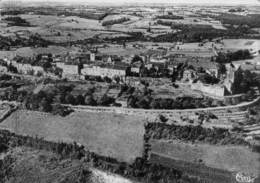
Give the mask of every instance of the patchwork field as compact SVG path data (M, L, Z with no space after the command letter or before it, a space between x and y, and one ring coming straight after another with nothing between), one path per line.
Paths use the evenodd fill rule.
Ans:
M65 17L61 16L41 15L27 15L23 14L21 17L30 23L33 27L26 27L14 26L10 27L0 21L0 35L7 36L11 36L15 37L17 32L21 35L27 37L32 34L39 34L43 38L52 42L61 43L69 41L73 41L82 40L89 38L93 38L95 36L99 36L102 38L125 37L130 36L127 34L118 34L117 35L118 31L123 32L120 30L103 27L101 22L97 20L82 18L75 16L71 16Z
M15 112L0 124L0 128L9 130L21 134L42 137L47 140L61 142L59 141L70 142L75 141L85 146L89 150L105 156L110 156L122 161L132 162L137 157L141 157L143 148L144 120L136 116L127 116L115 114L109 114L81 112L75 112L66 117L55 116L50 114L38 112L21 110Z

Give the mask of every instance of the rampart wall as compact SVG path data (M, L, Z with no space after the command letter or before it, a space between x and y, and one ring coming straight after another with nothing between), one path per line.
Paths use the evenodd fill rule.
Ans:
M82 106L79 105L77 106L68 105L71 107L75 110L81 111L92 112L104 112L121 114L130 115L138 115L144 117L150 118L151 117L157 117L160 115L162 115L170 119L174 119L174 120L178 121L178 119L181 119L186 116L190 118L197 116L200 113L210 113L215 115L219 120L226 121L234 120L235 121L242 122L247 119L248 110L247 112L248 107L254 106L255 105L260 102L260 96L252 101L248 102L246 102L236 105L219 107L201 108L194 109L174 110L164 110L142 109L125 108L121 107L104 107Z

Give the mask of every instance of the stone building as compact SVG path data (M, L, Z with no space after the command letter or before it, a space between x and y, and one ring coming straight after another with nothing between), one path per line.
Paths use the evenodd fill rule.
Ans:
M33 75L44 74L44 69L42 67L38 66L32 66L31 64L19 63L15 61L11 61L10 63L15 67L17 68L18 73L23 74L28 74Z
M118 77L122 80L124 80L126 76L126 67L112 66L102 66L92 65L94 66L88 65L84 65L83 69L81 71L81 75L90 76L98 76L111 78Z
M192 69L186 69L188 70L184 70L183 74L182 79L183 82L187 82L192 83L197 77L196 71Z
M62 77L64 78L75 79L79 78L80 72L80 70L79 65L72 65L66 64L62 62L57 62L56 64L56 68L57 67L61 69L62 69Z
M236 77L237 73L241 71L241 66L238 64L227 64L225 65L226 69L226 74L223 84L224 85L226 89L229 94L233 94L235 92L233 88L235 87L233 87L237 82L241 82L237 80L239 79L237 78Z

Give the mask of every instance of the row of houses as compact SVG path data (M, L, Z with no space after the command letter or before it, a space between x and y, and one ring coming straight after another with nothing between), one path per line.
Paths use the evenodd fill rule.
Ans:
M126 76L127 65L116 65L118 64L112 65L103 65L91 64L75 65L67 64L63 62L58 62L55 66L63 70L62 75L63 78L74 79L80 79L85 77L86 76L99 76L103 78L106 77L110 78L119 77L123 81Z
M43 67L37 66L33 66L30 64L24 63L20 63L16 61L5 59L5 61L9 66L10 64L16 68L18 73L22 74L35 75L42 75L44 74L44 70ZM7 68L5 69L6 71L7 73Z

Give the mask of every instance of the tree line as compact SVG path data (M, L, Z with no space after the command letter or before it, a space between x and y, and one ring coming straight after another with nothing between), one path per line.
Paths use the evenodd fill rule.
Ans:
M168 21L158 20L157 23L166 26L170 26L172 30L178 30L177 32L167 33L150 39L156 42L174 42L178 41L189 42L201 42L204 40L208 40L210 41L216 38L224 37L229 38L239 38L244 37L250 34L255 34L256 32L247 27L240 25L238 26L226 25L226 30L216 29L209 25L191 25L179 24L172 22Z
M10 16L3 19L3 20L7 21L9 26L22 26L27 27L31 26L29 22L28 22L24 19L18 16Z
M247 49L243 50L239 50L234 52L226 52L228 53L223 52L219 52L217 56L215 57L215 61L219 63L229 63L233 61L244 60L253 58L252 57L252 56L249 50Z
M184 19L184 17L170 14L166 15L160 15L155 18L160 19L165 19L178 20Z
M215 127L212 129L208 128L204 128L201 126L191 126L193 125L185 126L180 126L172 124L156 123L149 123L145 125L146 136L147 136L152 139L160 139L175 140L179 140L191 142L198 142L210 144L215 145L240 145L247 146L251 144L240 137L238 137L234 134L231 134L228 129L220 128L215 128Z
M130 20L130 18L126 17L121 17L121 18L109 20L105 20L102 22L102 26L110 26L115 24L119 24Z
M183 97L178 97L174 99L172 98L156 98L151 95L150 91L146 91L149 89L145 89L144 93L139 93L135 92L131 95L128 98L127 102L127 106L132 108L151 109L169 109L167 110L174 109L188 109L203 108L220 106L224 106L224 104L220 101L214 100L210 98L203 98Z
M260 20L260 15L258 14L250 14L243 16L245 15L239 15L227 13L223 13L223 14L214 17L215 19L220 20L222 24L239 25L247 26L251 28L258 28L260 27L260 23L259 18Z
M31 35L27 38L23 38L16 35L17 36L16 39L12 39L11 37L7 37L3 36L0 35L1 42L0 43L0 50L4 50L8 51L13 47L46 47L50 45L51 45L55 44L50 41L45 40L38 34L33 34L35 35Z

